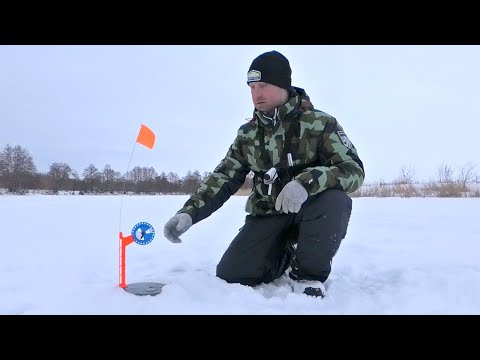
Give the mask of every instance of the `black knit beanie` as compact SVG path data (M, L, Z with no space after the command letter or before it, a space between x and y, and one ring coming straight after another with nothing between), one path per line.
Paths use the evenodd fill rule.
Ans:
M292 73L288 59L283 55L276 51L272 51L261 54L253 60L247 75L247 84L254 82L263 82L271 84L287 90L291 90L291 73Z

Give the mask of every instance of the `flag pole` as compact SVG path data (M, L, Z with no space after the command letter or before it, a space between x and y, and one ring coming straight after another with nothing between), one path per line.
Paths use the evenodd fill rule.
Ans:
M125 256L126 252L123 235L121 229L122 217L123 197L125 192L127 177L134 151L136 146L136 141L131 152L130 159L127 166L127 170L125 176L123 188L121 196L120 206L119 221L119 280L119 287L126 288L127 286L125 282L125 276L126 260Z
M121 196L119 219L119 245L118 243L119 251L119 287L127 288L126 279L126 247L134 241L132 235L126 236L128 237L123 237L123 234L121 230L122 214L123 202L123 197L125 192L126 184L128 173L133 156L136 146L137 142L152 150L155 142L155 135L151 129L145 125L141 123L141 127L133 147L129 161L127 166L127 170L125 176L123 188Z
M124 193L125 193L126 184L128 173L133 155L136 146L136 142L135 141L131 154L130 159L127 166L127 170L125 174L125 176L122 193L121 196L120 210L119 219L119 233L121 230L122 213L123 197Z

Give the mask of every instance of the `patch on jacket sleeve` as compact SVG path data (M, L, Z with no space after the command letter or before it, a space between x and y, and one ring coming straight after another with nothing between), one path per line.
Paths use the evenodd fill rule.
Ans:
M351 142L347 136L344 131L340 131L340 130L336 132L340 138L342 142L346 147L350 149L354 147L352 142Z

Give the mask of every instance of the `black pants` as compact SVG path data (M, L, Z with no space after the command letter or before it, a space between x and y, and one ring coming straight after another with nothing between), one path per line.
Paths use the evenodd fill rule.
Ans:
M251 286L270 282L281 276L290 265L292 266L291 276L299 279L318 280L324 282L328 277L331 271L331 262L346 234L352 206L352 199L342 191L331 189L310 197L303 205L299 213L261 216L254 216L248 215L243 226L224 254L217 266L217 276L230 283L238 283ZM295 250L293 244L297 245Z

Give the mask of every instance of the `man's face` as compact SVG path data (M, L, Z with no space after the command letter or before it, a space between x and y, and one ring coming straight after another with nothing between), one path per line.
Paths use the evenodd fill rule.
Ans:
M276 108L286 103L288 99L288 91L284 89L268 83L262 82L251 82L249 85L251 92L253 103L256 109L263 112L267 113L271 116Z

